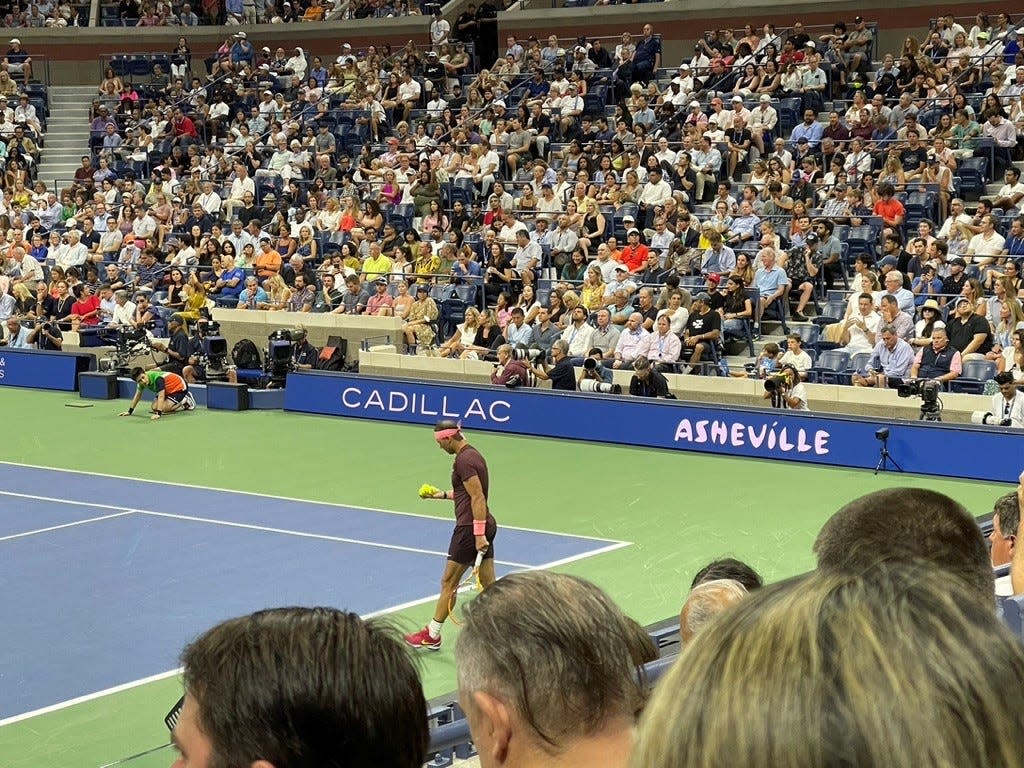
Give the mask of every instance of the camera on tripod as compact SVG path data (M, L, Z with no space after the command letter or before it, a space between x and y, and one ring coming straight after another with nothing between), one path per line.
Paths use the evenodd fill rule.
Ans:
M941 421L942 402L939 395L942 390L942 383L932 379L917 379L905 381L897 387L897 395L901 398L920 397L922 401L920 420L927 421Z
M99 372L112 372L121 377L128 377L135 357L151 352L152 348L149 332L155 325L154 320L134 327L130 326L122 326L115 329L115 335L112 340L107 336L100 336L109 343L113 342L114 350L112 355L100 359L98 365Z
M268 378L268 386L275 387L283 386L288 373L295 369L293 358L296 344L304 341L306 337L306 329L298 328L292 329L278 329L269 334L267 352L265 359L264 371Z

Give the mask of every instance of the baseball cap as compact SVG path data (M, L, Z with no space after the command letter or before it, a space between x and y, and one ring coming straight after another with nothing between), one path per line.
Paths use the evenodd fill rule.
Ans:
M275 201L277 196L272 193L271 193L264 195L263 199L265 202L268 201Z
M697 107L699 108L701 106L699 102L695 100L694 100L689 103L689 107L692 108Z
M966 261L961 257L957 256L948 260L949 265L958 265L962 267L966 267Z
M809 40L805 45L805 47L808 47L814 49L816 48L816 44L813 40Z
M963 296L959 296L955 301L954 307L958 307L962 304L971 304L971 300Z
M271 53L271 49L268 47L264 46L261 50L261 52L266 53Z
M259 242L270 242L271 238L266 235L264 235L259 238Z
M638 235L640 234L639 230L634 227L635 228L630 228L627 232L627 236L634 235L634 234Z
M715 285L719 284L721 280L721 275L717 273L709 273L706 277L707 280Z
M988 39L989 35L986 31L982 30L977 33L976 37L979 39Z
M929 308L938 311L942 311L936 299L927 299L922 306L922 309Z
M734 103L741 103L743 102L743 98L741 96L737 95L732 97L731 101Z
M768 103L772 100L770 95L766 93L767 94L762 94L758 100L762 103Z
M20 45L21 40L17 38L13 38L9 40L9 44L18 44Z
M628 269L626 266L620 264L620 265L616 266L614 271L617 272L627 272L628 274Z
M859 15L854 18L854 22L855 24L859 24L863 22L863 18Z
M342 49L351 50L352 46L348 43L347 42L342 44Z
M494 102L493 103L491 107L496 108L500 107L504 109L506 106L505 102L502 100L498 100Z
M388 281L384 278L383 277L379 277L374 281L375 285L384 285L386 286Z
M587 51L586 47L579 45L574 48L574 52L577 53L586 53Z
M421 284L417 284L416 289L416 293L424 292L425 293L429 292L429 285L422 283Z
M884 266L894 267L898 266L898 261L895 257L891 256L884 256L878 263L879 268L886 267Z
M437 57L437 53L433 51L428 51L426 55L427 55L428 58L435 58Z
M805 243L809 244L818 242L819 238L815 233L809 233L805 239Z
M1014 30L1016 34L1020 35L1024 35L1024 27L1019 27Z
M702 302L706 304L710 304L711 300L711 296L707 292L703 291L693 297L693 301L698 301Z
M239 32L234 35L235 38L240 39L245 39L247 38L247 34L243 31L244 32Z

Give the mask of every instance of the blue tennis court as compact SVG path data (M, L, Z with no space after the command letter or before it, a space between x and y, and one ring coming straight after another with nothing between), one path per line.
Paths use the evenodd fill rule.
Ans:
M411 514L0 463L0 616L0 723L83 696L174 671L181 647L204 629L225 618L270 606L327 604L345 608L366 616L433 600L452 527L452 521ZM625 542L503 527L495 543L498 575L517 570L548 567L628 546Z

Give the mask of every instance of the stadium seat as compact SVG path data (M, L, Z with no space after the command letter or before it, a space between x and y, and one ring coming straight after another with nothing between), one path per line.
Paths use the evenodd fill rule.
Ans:
M845 352L837 350L827 350L819 355L814 366L808 373L808 380L816 383L833 384L838 383L838 374L848 368L850 361L850 356Z
M963 362L962 375L950 383L950 391L963 393L982 394L986 383L994 378L997 372L997 368L994 362L986 360L969 360Z

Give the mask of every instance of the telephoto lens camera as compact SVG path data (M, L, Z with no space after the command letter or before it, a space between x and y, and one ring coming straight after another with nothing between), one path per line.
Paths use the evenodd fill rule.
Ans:
M775 392L788 387L788 377L784 374L777 373L766 377L763 383L764 389L767 392Z
M1008 427L1012 426L1012 421L1009 417L998 420L991 412L973 411L971 418L971 423L978 425Z
M519 344L511 351L511 359L523 361L528 361L533 364L544 359L545 354L543 350L535 346L527 347L523 344Z

